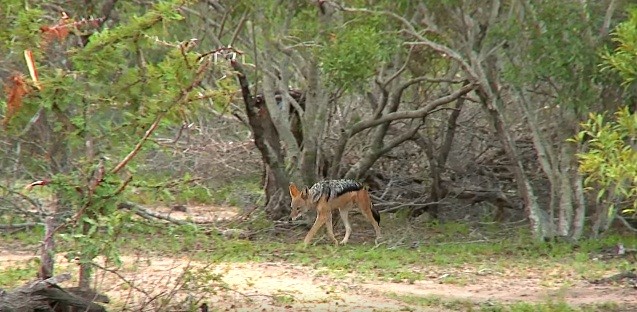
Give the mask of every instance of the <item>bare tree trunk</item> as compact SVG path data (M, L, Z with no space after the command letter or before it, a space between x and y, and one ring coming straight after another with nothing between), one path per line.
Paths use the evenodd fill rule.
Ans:
M571 238L574 240L578 240L582 237L583 233L584 226L586 213L586 202L584 192L582 177L577 170L572 171L573 177L571 181L573 184L574 193L576 207L573 219L572 233Z
M345 175L346 178L351 178L358 179L362 178L367 171L384 153L383 149L385 148L384 140L390 125L392 121L387 121L377 126L372 132L371 140L369 148L363 157L353 166L348 171ZM404 88L400 87L393 91L389 96L389 105L386 105L383 110L379 110L378 113L386 114L396 112L400 105ZM388 84L383 84L382 88L385 89Z
M523 166L519 158L515 144L499 112L491 105L485 104L485 108L491 117L493 123L505 151L512 164L511 168L514 174L520 195L524 202L525 210L526 214L529 219L532 231L537 240L543 240L550 239L554 235L550 229L550 224L544 224L548 221L541 217L542 212L539 206L533 189L527 175L524 171Z
M413 138L424 122L424 118L437 107L450 103L459 99L474 89L475 86L467 82L463 86L456 89L453 93L441 96L431 101L417 110L411 111L398 111L399 105L402 100L403 93L409 87L427 79L428 78L423 76L411 79L395 87L389 94L388 106L380 105L375 111L374 115L369 119L357 122L351 128L344 131L337 146L334 160L339 161L343 153L348 140L355 134L369 128L378 126L373 133L371 145L366 154L354 165L347 172L344 177L361 179L370 167L383 155L404 142ZM384 140L390 124L394 121L399 119L412 119L412 123L409 129L405 131L400 135L386 142Z
M327 114L329 105L328 100L320 81L320 72L316 64L313 60L308 66L307 72L308 88L305 113L303 117L303 126L304 142L299 169L305 184L310 185L319 179L319 162L320 160L318 156L320 147L320 143L319 139L324 136L323 130L327 121Z
M54 237L55 223L55 219L52 215L45 218L45 236L41 248L41 264L38 276L42 280L50 278L53 276L54 268L55 244Z
M462 107L465 101L464 97L457 99L453 110L448 119L447 124L446 131L443 136L442 142L437 155L434 153L433 142L418 134L414 140L424 151L429 163L431 183L430 190L430 202L435 204L422 208L416 208L411 213L411 218L416 217L425 212L429 213L434 218L438 218L439 206L436 202L438 202L446 196L448 191L442 184L442 171L443 171L453 144L453 140L455 136L457 127L457 119L459 118Z

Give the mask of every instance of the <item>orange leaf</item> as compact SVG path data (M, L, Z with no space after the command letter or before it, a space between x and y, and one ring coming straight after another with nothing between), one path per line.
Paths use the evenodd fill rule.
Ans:
M69 32L67 25L70 21L70 19L66 13L62 11L62 16L57 24L50 26L46 26L39 27L42 33L44 38L44 43L45 45L55 40L62 41L68 36Z
M24 96L28 93L28 88L23 75L19 73L14 73L9 79L10 81L5 85L4 90L7 95L7 109L5 117L3 121L3 125L5 129L6 129L11 118L18 112L22 105L22 100Z

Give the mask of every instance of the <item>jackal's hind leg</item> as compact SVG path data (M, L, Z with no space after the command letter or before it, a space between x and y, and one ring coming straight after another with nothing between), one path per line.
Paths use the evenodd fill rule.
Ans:
M345 235L342 241L341 240L341 244L347 244L349 238L351 234L351 225L348 219L349 214L348 210L343 209L343 210L338 211L340 212L341 221L342 220L345 227Z
M371 203L371 202L368 197L360 201L359 202L359 208L362 213L368 220L372 225L374 228L376 235L375 243L376 242L377 244L382 237L379 224L374 217L371 209L373 209Z

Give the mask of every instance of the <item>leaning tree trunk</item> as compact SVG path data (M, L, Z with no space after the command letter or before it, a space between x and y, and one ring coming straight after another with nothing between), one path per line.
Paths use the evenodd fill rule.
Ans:
M285 163L279 135L271 117L263 96L259 97L253 96L249 88L249 84L247 78L241 65L238 61L232 60L231 65L237 73L237 78L239 82L241 90L249 125L251 129L255 144L261 155L265 168L264 188L266 193L266 212L269 218L274 219L281 219L287 215L287 203L289 200L289 195L285 191L289 183L288 177L285 171Z
M483 68L481 63L476 60L472 60L475 69L481 74L475 77L480 79L478 93L484 108L488 114L506 153L511 163L511 168L516 180L518 191L524 202L525 211L530 223L532 231L536 239L541 240L546 240L554 237L554 232L551 220L541 215L546 213L541 210L529 178L525 171L522 163L520 159L518 150L503 117L501 104L503 103L497 90L501 89L497 74L497 59L494 57L490 57L485 60L486 67Z
M543 240L548 239L553 237L552 228L551 224L546 223L551 221L541 217L542 212L538 204L536 196L529 179L519 158L517 150L509 132L505 125L502 117L499 111L490 104L485 103L485 107L491 118L499 138L503 145L505 151L512 164L511 168L516 179L518 190L524 202L525 210L526 214L529 219L534 236L538 239Z

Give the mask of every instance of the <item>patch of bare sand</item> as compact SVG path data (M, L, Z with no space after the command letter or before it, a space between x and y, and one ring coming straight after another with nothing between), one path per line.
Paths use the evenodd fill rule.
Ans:
M121 274L134 283L134 287L111 274L103 274L98 279L99 289L111 298L129 298L130 302L142 302L146 299L161 295L167 296L182 282L181 277L184 270L202 276L202 274L218 274L219 280L206 285L199 284L199 286L208 287L209 293L189 291L190 284L186 283L184 289L174 293L174 297L181 299L187 292L194 296L201 295L211 308L229 311L255 311L256 306L261 311L379 311L387 310L394 311L408 306L398 301L381 296L371 296L351 291L349 283L317 276L316 272L305 267L284 263L223 263L207 266L201 263L188 262L188 259L156 258L148 259L124 257L125 269ZM145 294L130 291L138 286ZM120 301L113 304L121 306L124 301Z
M607 303L615 303L620 306L633 307L637 308L637 299L635 295L635 290L616 286L604 286L592 285L584 281L567 287L557 288L540 286L538 279L528 279L506 280L495 278L493 279L478 281L470 285L461 285L445 284L435 281L428 280L415 282L411 285L384 283L364 283L360 286L380 294L389 292L404 295L425 297L432 296L453 300L457 299L473 301L477 303L486 302L512 303L517 302L533 302L564 301L571 305L585 305Z

